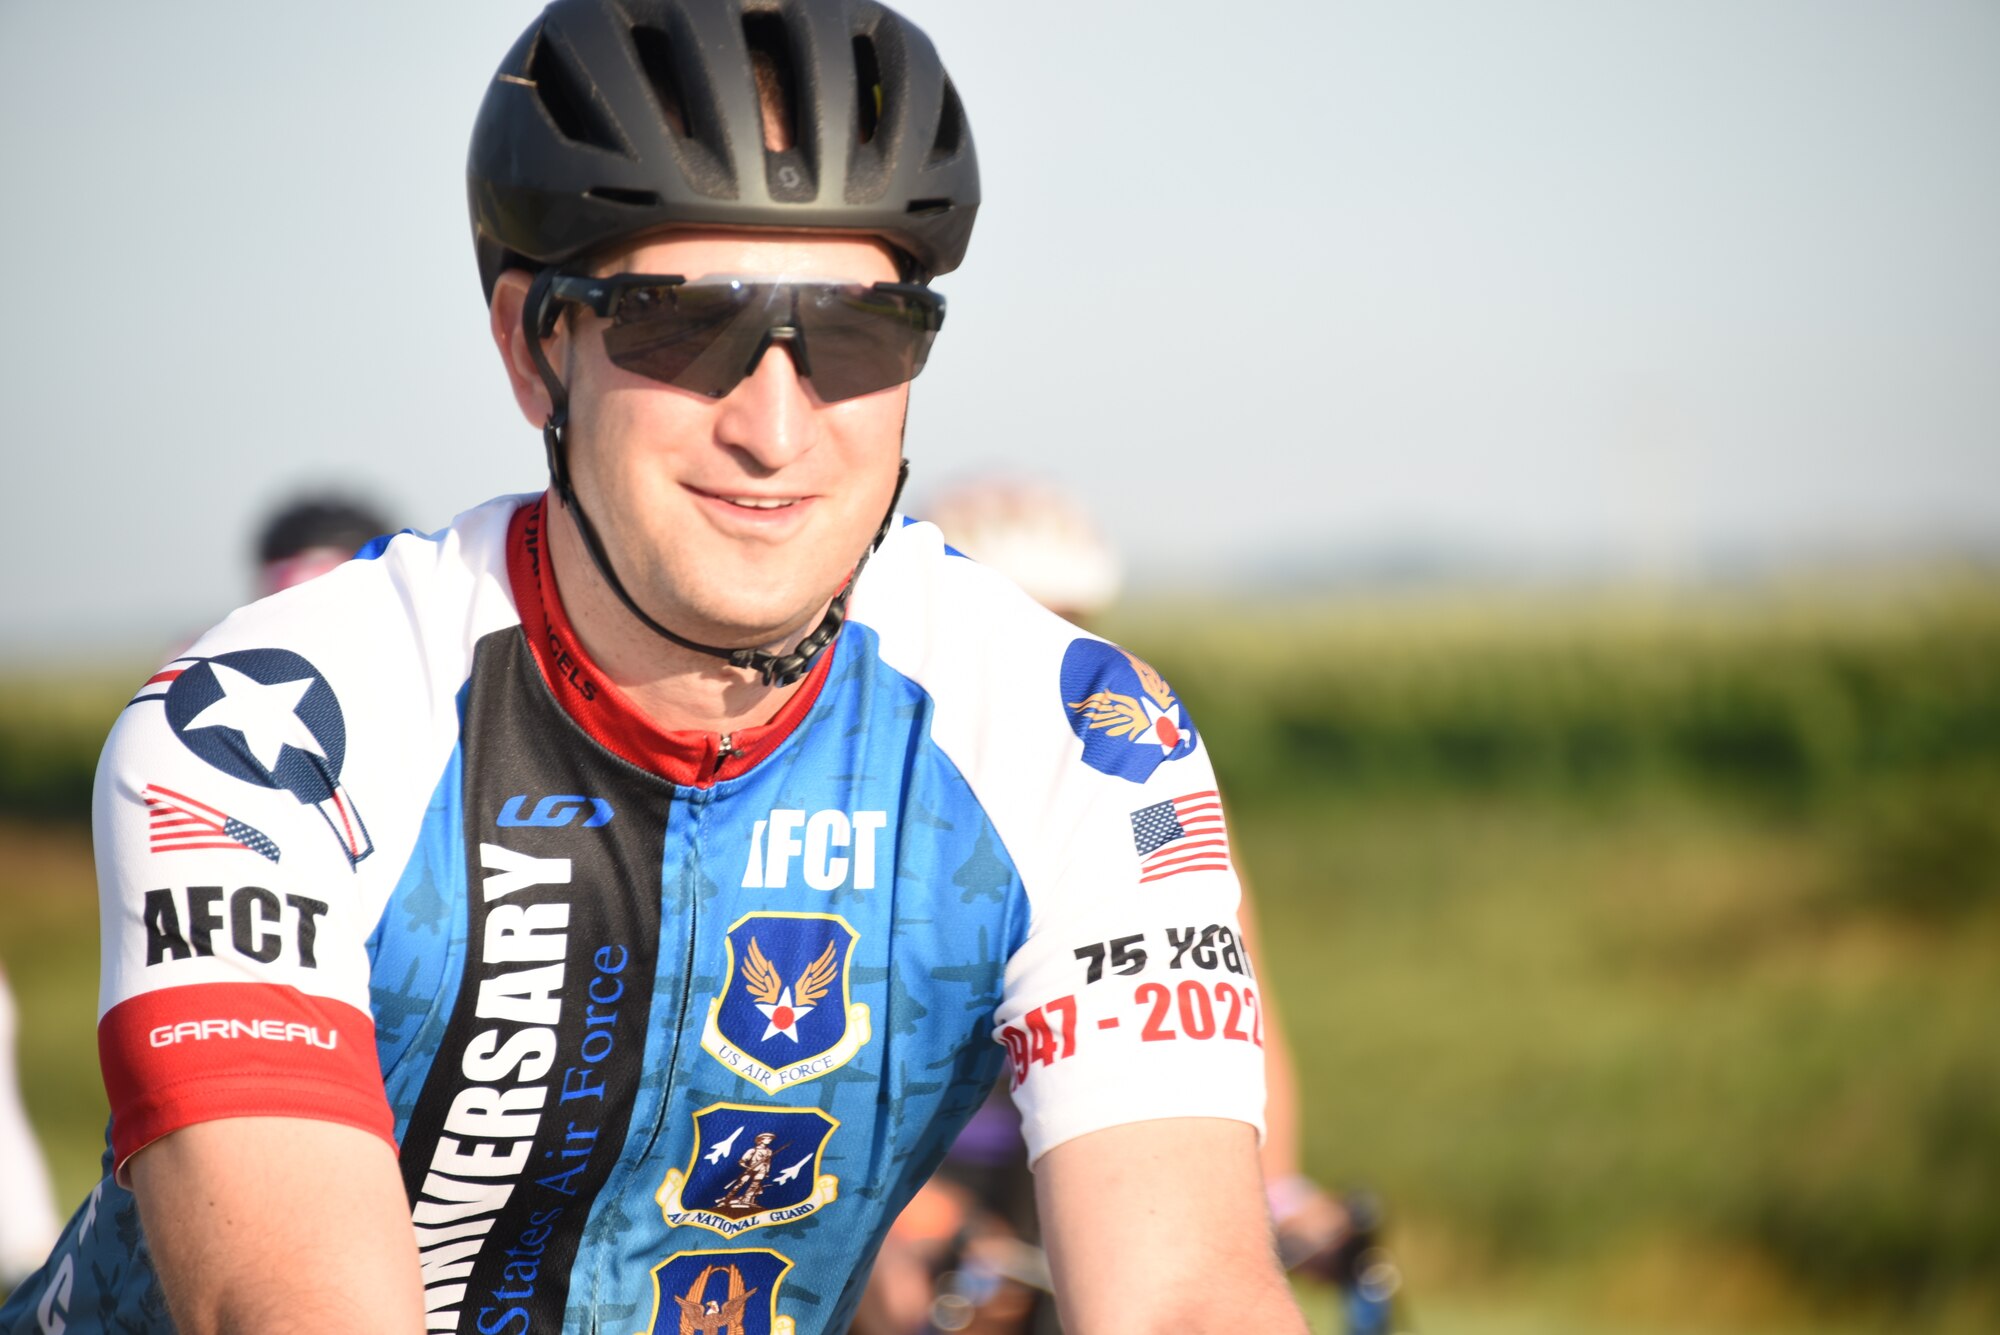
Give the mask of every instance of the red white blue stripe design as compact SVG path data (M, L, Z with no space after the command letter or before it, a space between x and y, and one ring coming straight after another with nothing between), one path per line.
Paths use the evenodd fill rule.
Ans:
M162 698L183 672L201 662L200 658L184 657L168 663L147 680L135 694L130 703L136 703L142 700Z
M1135 846L1141 858L1141 884L1189 872L1230 870L1228 843L1218 793L1214 790L1204 790L1145 807L1130 814Z

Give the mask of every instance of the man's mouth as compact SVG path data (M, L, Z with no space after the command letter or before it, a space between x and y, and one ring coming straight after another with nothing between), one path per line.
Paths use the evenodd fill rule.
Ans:
M767 514L793 508L812 498L808 496L739 494L709 490L684 483L695 495L716 504L744 511Z

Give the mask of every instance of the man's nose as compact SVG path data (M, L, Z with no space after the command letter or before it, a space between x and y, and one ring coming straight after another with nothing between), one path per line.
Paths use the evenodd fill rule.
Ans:
M811 450L816 438L815 396L799 370L789 339L775 338L766 346L749 375L724 398L716 432L723 443L745 451L765 468L776 469Z

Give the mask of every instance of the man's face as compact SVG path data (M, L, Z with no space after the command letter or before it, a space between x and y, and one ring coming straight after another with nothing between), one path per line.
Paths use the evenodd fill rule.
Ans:
M570 386L569 466L581 504L597 527L626 589L656 618L685 636L722 645L769 644L810 627L864 551L889 505L897 474L908 384L834 403L822 402L780 342L767 349L753 373L721 400L663 384L615 367L604 356L601 318L573 306L550 353ZM821 279L868 283L898 279L890 251L876 241L796 234L689 232L643 244L597 268L598 273Z

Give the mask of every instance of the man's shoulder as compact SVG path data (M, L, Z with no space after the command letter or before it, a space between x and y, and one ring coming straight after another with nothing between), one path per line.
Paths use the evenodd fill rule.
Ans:
M1159 673L1132 653L1048 610L1003 574L955 551L932 524L905 519L883 544L854 599L853 617L877 634L883 659L914 679L932 695L966 693L997 706L1010 701L1040 715L1051 705L1058 732L1075 733L1073 716L1087 698L1103 691L1132 699L1137 716L1150 719L1178 702ZM1156 709L1149 714L1138 700L1152 701Z
M462 639L470 629L475 636L505 621L513 606L505 572L508 524L523 498L509 496L493 500L460 514L447 527L428 533L410 529L374 540L355 557L323 575L240 607L199 638L184 657L200 660L224 653L273 648L340 659L363 658L389 650L397 640L421 638L435 642L442 630Z
M930 700L929 734L1009 828L1051 829L1050 804L1072 811L1130 805L1132 794L1149 792L1156 775L1163 786L1206 774L1207 764L1194 723L1173 687L1146 661L1044 609L1004 576L950 550L932 525L911 522L886 540L855 598L855 620L872 631L881 663L923 690Z
M371 545L366 557L236 610L142 683L112 730L99 766L98 816L106 826L126 822L142 836L153 826L163 792L171 802L194 802L277 836L266 820L287 822L333 803L332 821L349 821L344 792L367 794L373 838L355 824L341 828L351 863L398 818L380 819L384 807L401 808L405 789L422 798L458 733L455 703L481 638L518 622L506 571L506 537L514 499L479 506L432 535L408 533Z
M883 656L934 694L997 679L1019 680L1025 675L1045 675L1077 640L1095 638L1039 604L1008 578L949 547L934 524L905 518L891 531L865 573L851 615L878 635Z

